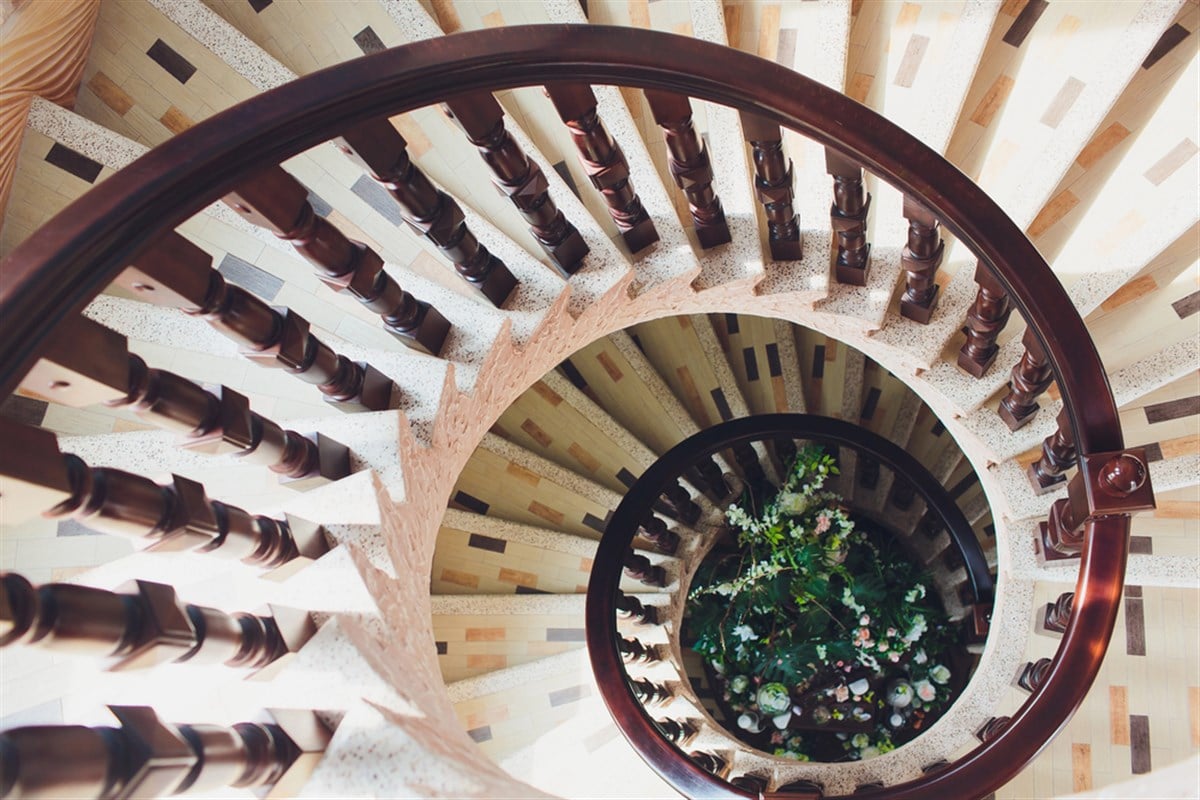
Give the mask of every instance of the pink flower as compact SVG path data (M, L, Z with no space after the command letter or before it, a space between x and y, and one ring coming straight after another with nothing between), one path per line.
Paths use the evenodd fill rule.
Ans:
M897 631L894 627L890 627L887 631L887 637L894 637L897 635Z
M901 656L899 652L894 651L889 654L889 659L893 664L899 661Z
M771 735L770 740L771 743L777 745L782 744L784 740L782 733L776 732Z
M820 534L828 531L831 526L831 521L828 515L821 515L817 518L816 533Z
M838 702L845 702L849 696L849 689L844 685L839 685L835 691L835 697Z
M864 640L868 640L871 638L871 634L870 629L866 627L859 628L858 637Z

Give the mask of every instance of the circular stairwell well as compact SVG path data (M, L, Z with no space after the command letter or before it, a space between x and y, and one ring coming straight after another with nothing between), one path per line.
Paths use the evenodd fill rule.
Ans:
M933 411L902 382L858 349L794 323L729 312L657 318L608 335L576 351L509 404L457 478L435 549L431 582L439 661L462 724L490 757L536 787L569 794L588 779L563 765L589 762L578 749L603 751L594 761L639 778L609 786L597 772L596 792L622 797L670 790L636 760L604 708L583 655L585 628L584 600L599 540L620 500L645 469L682 440L723 421L790 411L847 421L902 447L937 477L964 515L995 576L996 544L992 515L974 469ZM672 687L669 718L706 721L688 738L688 750L719 752L728 760L736 750L713 717L712 692L699 671L687 677L689 658L678 647L684 581L698 566L697 542L710 541L721 512L738 494L715 501L700 477L680 482L705 515L691 524L665 499L655 506L660 525L644 526L633 546L664 578L623 576L619 588L661 623L649 626L634 613L618 625L624 634L675 658L629 671ZM961 687L977 665L983 642L967 644L975 610L962 559L943 526L891 469L859 458L848 448L840 451L841 472L832 486L854 509L887 521L913 559L927 568L940 602L962 637ZM735 771L763 773L763 758L744 751ZM794 783L796 771L778 759L770 785ZM728 456L719 464L736 485L744 471ZM833 786L825 766L798 772ZM684 540L677 549L658 545L657 534ZM779 461L763 458L771 480L778 482Z

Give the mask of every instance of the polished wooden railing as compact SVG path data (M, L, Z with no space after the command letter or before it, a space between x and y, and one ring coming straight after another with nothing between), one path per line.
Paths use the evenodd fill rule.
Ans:
M1062 645L1037 689L994 737L955 763L900 785L864 788L861 797L971 797L1004 782L1027 764L1077 707L1098 671L1118 607L1127 546L1128 513L1153 504L1144 453L1125 448L1115 405L1100 359L1076 310L1036 249L999 207L943 158L871 110L779 65L701 41L643 30L597 26L531 26L479 31L420 42L349 62L280 87L192 127L100 184L29 238L0 265L0 393L14 391L41 359L54 366L54 342L90 300L174 227L223 196L249 218L293 242L334 289L349 292L382 317L386 329L427 353L440 353L451 326L430 304L402 290L378 256L317 216L302 187L275 165L313 146L340 136L397 198L406 219L444 253L459 274L498 306L512 294L507 268L478 241L443 195L412 169L402 143L358 134L375 129L391 138L379 121L408 110L553 79L548 92L629 250L637 254L659 237L634 188L619 145L601 123L591 83L606 83L723 104L754 120L748 127L773 255L795 258L801 246L786 163L774 127L795 131L825 148L835 191L830 221L837 238L831 269L838 280L862 285L870 270L868 172L900 190L908 200L905 313L916 320L933 311L940 225L977 257L980 294L964 321L968 336L958 363L977 376L992 366L1004 324L1015 311L1026 324L1025 354L1013 369L1012 390L1000 407L1009 425L1026 424L1036 412L1038 396L1056 382L1065 412L1035 478L1041 486L1077 464L1043 536L1046 551L1080 557L1080 576ZM253 413L235 392L207 393L168 373L149 369L118 346L102 364L101 375L84 363L84 375L111 400L142 406L171 425L258 455L265 464L288 475L315 473L318 443ZM649 760L696 796L751 796L754 791L715 778L673 750L648 723L635 730ZM698 151L678 110L663 115L697 222L715 218ZM331 397L350 394L357 372L304 334L296 319L289 341L317 351L313 364L296 371L329 387ZM467 130L506 186L526 185L536 198L538 185L501 137L484 140ZM538 216L513 199L543 245L555 248L557 216ZM709 465L699 473L709 496L729 490ZM63 372L29 390L67 392L72 379ZM812 788L775 787L768 792L812 797ZM557 267L570 273L578 245ZM743 470L755 461L745 451L734 458ZM260 330L250 341L271 350ZM643 563L630 567L654 577Z

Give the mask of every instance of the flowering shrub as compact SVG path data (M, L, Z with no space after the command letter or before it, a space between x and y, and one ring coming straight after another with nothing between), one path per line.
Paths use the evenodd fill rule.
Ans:
M798 453L778 494L756 514L742 505L731 505L726 516L738 544L735 552L714 553L700 566L689 595L686 620L693 647L723 679L725 699L751 743L766 742L776 755L805 760L836 749L842 758L867 758L886 752L919 731L950 700L950 670L940 661L950 637L944 614L927 594L928 577L889 542L858 529L839 496L823 488L829 476L838 474L834 460L819 447L805 446Z

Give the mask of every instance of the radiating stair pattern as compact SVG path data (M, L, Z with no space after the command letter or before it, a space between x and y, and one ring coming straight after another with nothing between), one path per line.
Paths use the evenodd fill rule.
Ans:
M982 722L1015 711L1027 694L1015 684L1022 665L1051 655L1059 640L1033 624L1075 581L1078 561L1037 561L1037 522L1064 490L1035 495L1026 474L1063 405L1053 385L1031 423L1012 432L996 414L1025 326L1014 312L994 366L978 380L956 366L964 319L976 296L974 257L945 229L938 304L927 326L901 316L906 225L899 191L870 176L872 268L865 288L836 283L830 268L832 183L822 147L787 132L805 255L797 261L772 261L741 120L734 111L693 99L693 123L707 150L734 241L705 251L670 169L661 132L641 91L596 86L600 118L627 158L631 180L660 237L656 246L631 253L540 86L498 92L508 132L546 176L550 195L591 249L580 272L561 276L457 125L436 107L394 117L414 162L462 207L470 230L520 279L520 288L498 308L459 278L434 244L410 231L387 192L330 143L285 161L320 216L378 252L403 288L434 304L454 326L440 359L407 349L358 301L329 291L289 244L218 202L178 228L213 258L222 275L270 304L297 310L335 351L376 366L400 387L392 410L342 413L310 385L254 363L200 319L149 304L115 285L90 304L86 316L123 334L149 365L246 394L255 410L306 434L319 432L350 447L353 475L321 487L281 484L259 467L185 449L137 415L101 407L69 408L32 393L4 401L0 414L57 432L63 452L165 482L172 472L203 482L210 496L267 515L290 513L325 526L330 552L266 574L235 561L150 553L68 521L0 519L0 570L114 589L135 576L173 584L185 599L233 611L272 604L311 610L320 630L294 657L260 677L183 665L97 676L87 661L9 647L1 652L0 724L96 721L103 702L152 703L171 718L231 723L248 707L319 707L341 721L306 795L675 797L674 792L634 755L603 708L584 650L584 597L598 541L624 492L659 455L706 426L752 414L796 411L853 421L902 446L938 477L967 516L999 581L990 638L962 700L915 745L849 768L788 766L840 792L874 780L898 781L973 749ZM1159 508L1135 517L1124 607L1104 668L1075 720L998 798L1047 797L1109 784L1180 759L1200 748L1198 516L1200 512L1200 234L1196 0L1095 3L1019 0L935 3L831 0L812 2L405 0L104 0L75 109L33 102L0 241L4 254L68 203L155 145L238 102L300 76L380 49L466 30L551 21L647 27L729 45L792 67L892 118L976 180L1032 238L1071 294L1108 370L1128 444L1147 447ZM963 571L944 532L922 528L925 509L890 471L844 457L837 491L904 532L955 619L968 614ZM687 558L663 554L643 535L634 547L667 573L664 588L624 578L621 589L649 606L672 607ZM698 534L662 503L657 516L685 540ZM711 516L717 513L698 481L681 486ZM639 636L667 640L664 629L639 625ZM774 479L779 471L764 448L758 455ZM734 458L719 456L719 467L736 478Z

